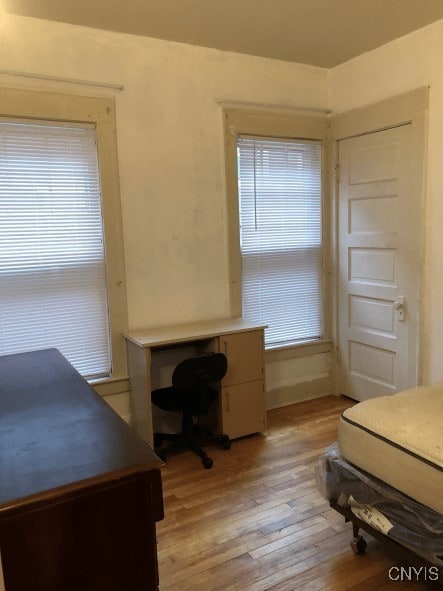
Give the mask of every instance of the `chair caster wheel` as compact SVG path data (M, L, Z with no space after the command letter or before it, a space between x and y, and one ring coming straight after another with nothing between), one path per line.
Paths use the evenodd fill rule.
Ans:
M205 469L209 469L212 468L213 464L213 460L211 458L207 457L202 459L202 463Z
M353 539L350 543L351 548L356 555L360 555L364 553L367 544L365 540L362 536L358 536L358 537Z
M223 440L222 445L222 449L225 450L229 450L231 447L231 442L227 436L226 439Z

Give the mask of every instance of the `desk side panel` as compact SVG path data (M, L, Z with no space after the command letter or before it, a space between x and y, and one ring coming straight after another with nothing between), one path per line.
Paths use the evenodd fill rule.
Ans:
M150 367L151 365L151 352L149 348L145 348L138 346L127 339L128 366L130 381L130 399L132 419L132 423L138 434L153 448L152 406L151 401Z

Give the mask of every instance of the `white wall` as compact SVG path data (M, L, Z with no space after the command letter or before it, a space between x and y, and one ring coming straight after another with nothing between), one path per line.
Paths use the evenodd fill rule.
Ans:
M425 211L425 232L426 236L422 306L422 383L432 383L443 379L443 230L443 54L443 20L431 25L354 59L329 71L330 104L333 110L338 113L373 103L424 86L430 86L427 176Z
M229 316L224 151L221 107L215 102L219 99L300 106L325 107L328 101L328 74L324 69L202 48L181 44L8 15L0 13L0 69L120 84L124 85L123 92L1 75L0 85L94 95L115 94L117 110L117 126L129 318L130 329L188 321ZM328 361L321 355L306 365L297 359L292 368L275 361L271 370L273 388L290 377L297 384L316 375L323 379ZM130 412L127 395L112 394L108 399L120 414L128 418Z

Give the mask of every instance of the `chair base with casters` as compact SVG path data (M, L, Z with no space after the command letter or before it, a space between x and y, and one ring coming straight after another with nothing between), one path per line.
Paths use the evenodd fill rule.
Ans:
M181 433L174 434L164 433L154 433L154 445L155 451L160 458L166 462L167 456L171 453L185 449L190 449L201 458L202 464L206 469L210 469L213 465L213 460L207 454L202 447L203 445L214 444L219 444L224 450L229 450L232 445L228 436L223 434L219 435L213 434L198 424L194 424L192 415L187 414L182 417L182 429ZM164 441L170 442L168 446L161 447Z
M186 448L191 450L200 457L204 468L209 469L213 466L213 461L202 448L203 445L212 444L221 445L223 449L230 449L231 444L228 436L223 434L214 434L208 431L199 423L194 424L194 417L202 417L208 413L210 405L218 396L218 392L210 384L221 380L225 374L227 369L226 357L219 352L207 355L188 359L182 362L175 368L172 378L172 386L154 390L151 397L153 404L163 410L182 414L182 428L180 433L173 434L165 433L154 433L154 448L157 454L164 462L170 453ZM163 441L170 442L168 446L162 447Z

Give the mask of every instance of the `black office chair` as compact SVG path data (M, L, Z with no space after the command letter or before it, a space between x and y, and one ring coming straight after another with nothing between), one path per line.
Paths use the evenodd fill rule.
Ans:
M223 378L227 370L227 361L225 355L218 353L206 355L187 359L178 364L174 370L172 377L172 386L154 390L151 397L153 404L165 411L182 413L182 432L176 434L154 433L154 445L156 453L165 461L169 452L183 448L189 448L201 458L203 466L207 469L212 468L213 460L209 458L201 446L210 443L220 444L225 449L230 449L230 441L228 436L211 434L198 424L194 424L194 417L202 417L208 413L211 402L215 400L218 395L217 390L211 386ZM169 441L173 443L165 447L161 447L162 441Z

